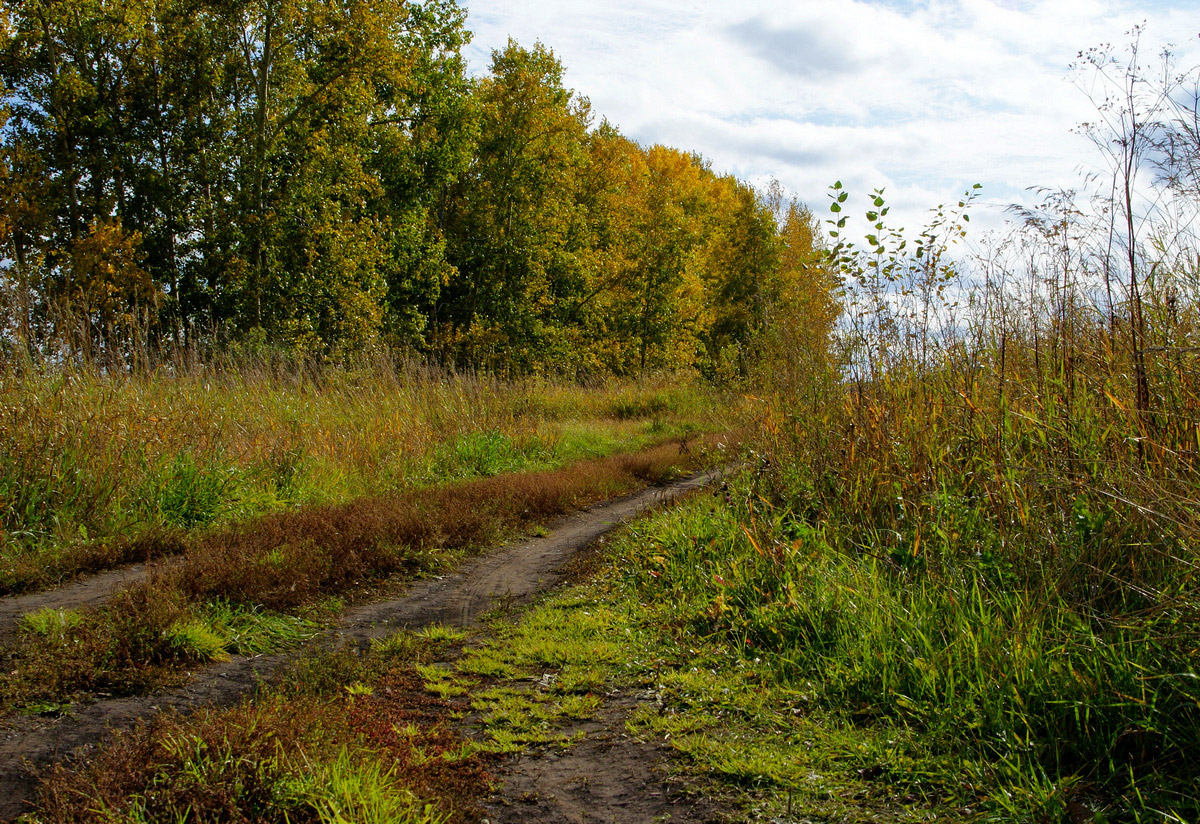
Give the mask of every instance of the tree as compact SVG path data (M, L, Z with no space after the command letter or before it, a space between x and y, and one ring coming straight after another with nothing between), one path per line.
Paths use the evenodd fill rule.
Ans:
M0 52L0 70L12 119L1 135L11 279L30 283L44 305L59 284L83 282L96 272L67 271L82 259L70 251L104 227L116 227L137 244L139 265L158 290L163 333L181 342L203 330L221 337L256 331L325 351L367 345L387 326L396 342L420 342L420 302L428 302L446 275L434 213L442 192L465 165L471 139L461 56L463 13L451 0L399 3L371 0L33 0L13 8Z
M478 362L504 361L523 371L567 353L564 330L569 312L567 297L580 289L579 253L586 248L584 213L577 200L577 182L584 164L589 105L562 84L562 65L541 43L527 50L510 41L506 48L493 53L492 75L480 81L476 90L480 139L473 163L456 190L447 215L448 255L458 271L434 313L444 327L443 337L459 357Z

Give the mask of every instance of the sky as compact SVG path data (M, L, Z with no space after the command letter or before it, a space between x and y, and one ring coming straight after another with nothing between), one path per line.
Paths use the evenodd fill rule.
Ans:
M1031 187L1078 188L1081 174L1100 168L1099 154L1073 127L1096 116L1085 90L1087 78L1069 70L1081 51L1107 42L1119 51L1128 45L1130 28L1144 23L1140 52L1152 66L1162 46L1172 46L1179 70L1200 65L1200 8L1195 0L1132 3L1125 0L879 0L794 0L788 3L759 0L465 0L473 40L465 52L472 75L485 74L493 51L512 38L526 46L540 40L563 61L567 85L590 99L593 111L645 146L659 143L701 153L718 170L763 186L773 179L824 217L827 188L840 179L861 206L870 190L882 186L899 225L917 228L934 205L953 202L973 183L983 184L973 225L997 228L1009 203L1033 203Z

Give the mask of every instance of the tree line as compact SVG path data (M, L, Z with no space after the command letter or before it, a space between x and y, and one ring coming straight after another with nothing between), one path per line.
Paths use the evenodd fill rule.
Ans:
M696 154L660 146L642 147L593 115L587 100L564 85L562 63L540 43L528 49L512 42L494 53L489 75L472 80L464 70L465 12L452 0L25 0L0 12L0 337L6 350L115 358L166 347L278 344L327 358L382 344L459 363L518 371L626 372L661 368L736 369L772 317L794 311L827 285L813 264L813 223L805 208L713 170Z

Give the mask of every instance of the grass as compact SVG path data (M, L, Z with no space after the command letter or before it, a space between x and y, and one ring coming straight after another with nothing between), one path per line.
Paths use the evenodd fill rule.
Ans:
M1196 820L1195 771L1186 753L1200 731L1200 695L1189 646L1164 641L1156 615L1109 624L1081 614L1075 604L1024 588L997 585L994 560L941 558L938 574L901 565L888 556L837 548L822 532L763 499L753 478L728 485L727 500L696 501L661 517L617 548L621 560L606 574L625 576L614 594L638 605L631 622L666 628L674 644L688 644L690 667L657 678L667 713L642 713L643 727L670 738L700 769L749 788L775 788L822 809L821 793L863 798L862 811L837 811L842 820L870 820L880 804L898 811L897 799L912 799L914 821L937 810L957 820L1035 821L1100 820ZM800 779L816 770L816 796Z
M715 426L707 391L685 385L607 385L587 388L536 381L514 383L381 361L359 366L279 369L222 366L188 371L127 375L8 368L0 379L0 594L42 587L74 574L182 551L190 537L274 513L314 506L332 506L456 480L556 468L578 459L637 450L657 440Z
M368 824L457 824L480 821L479 799L488 786L487 753L446 725L445 718L468 707L464 697L438 697L426 691L417 668L428 657L450 654L450 643L400 634L361 656L351 651L315 651L297 662L279 685L232 709L204 711L189 717L169 713L116 736L84 763L54 768L44 780L35 810L21 819L24 824L98 824L112 822L214 821L342 824L350 821Z
M84 620L82 615L78 610L66 609L45 608L22 615L19 623L21 629L33 635L45 638L63 636L76 627Z
M8 652L8 662L0 676L3 710L68 703L98 693L136 695L179 680L185 667L235 654L253 654L297 644L317 631L311 618L330 615L329 597L351 595L394 574L412 575L445 568L467 551L487 545L561 513L671 476L698 463L699 455L683 453L675 442L637 453L583 461L558 470L477 479L427 490L362 499L343 505L314 507L278 513L193 541L179 559L144 582L121 592L109 605L81 611L71 627L50 635L27 628ZM433 628L431 641L447 631Z

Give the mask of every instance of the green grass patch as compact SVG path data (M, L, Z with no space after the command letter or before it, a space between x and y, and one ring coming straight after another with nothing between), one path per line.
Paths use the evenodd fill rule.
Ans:
M71 630L80 625L84 619L82 613L75 609L58 609L50 607L24 614L19 621L19 627L25 631L44 638L64 636Z
M499 753L517 752L531 746L562 747L568 746L582 734L566 728L574 722L592 717L600 705L600 699L595 695L553 696L538 689L517 689L507 686L497 686L473 692L471 707L479 716L482 730L486 738L482 746L489 751Z
M251 655L280 650L312 638L320 628L315 620L232 603L224 600L217 600L205 606L202 611L203 619L222 640L226 651L237 655Z
M195 612L173 622L164 633L168 643L188 660L226 660L231 654L250 655L278 651L303 642L313 637L318 630L318 624L308 619L218 600L203 606Z

